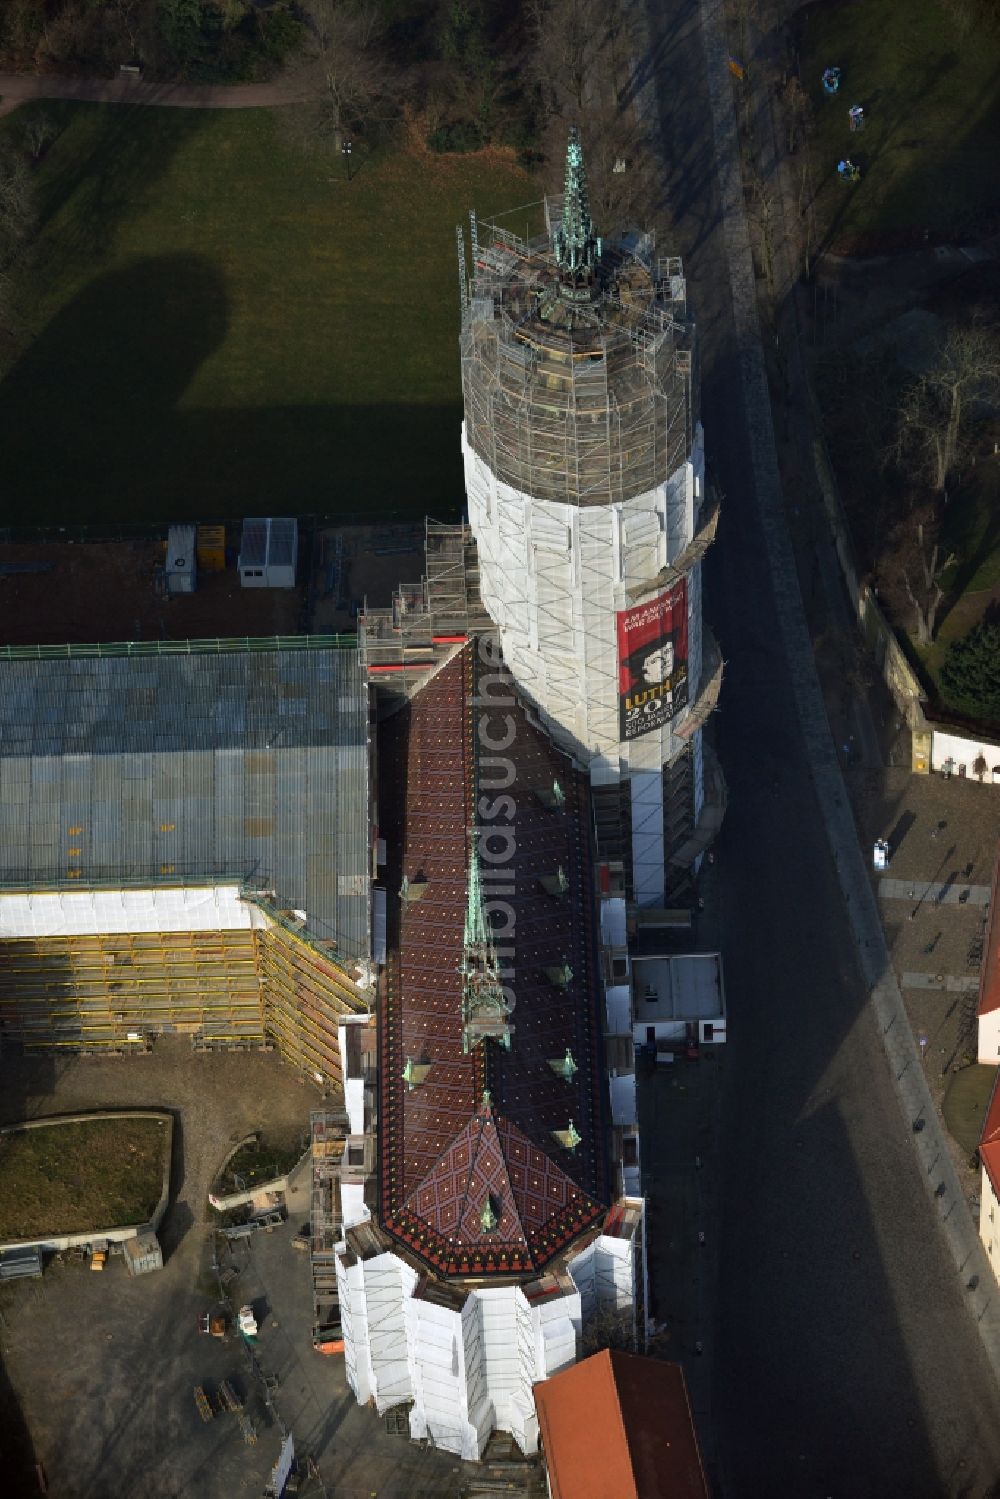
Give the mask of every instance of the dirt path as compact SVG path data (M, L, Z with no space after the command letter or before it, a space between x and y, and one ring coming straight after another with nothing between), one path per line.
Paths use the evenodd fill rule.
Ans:
M39 99L67 99L88 102L204 109L224 109L274 107L298 102L307 97L309 87L301 81L286 79L264 84L244 85L185 85L161 83L134 77L121 77L110 80L0 73L0 116L10 113L24 103Z

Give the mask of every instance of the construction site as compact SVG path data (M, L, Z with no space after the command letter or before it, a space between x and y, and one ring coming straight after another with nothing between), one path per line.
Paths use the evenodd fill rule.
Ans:
M317 1493L334 1473L332 1433L357 1429L357 1477L378 1492L382 1437L407 1436L413 1445L388 1468L407 1493L486 1492L467 1471L506 1443L500 1469L526 1494L537 1488L538 1417L533 1392L603 1336L645 1350L650 1301L632 1027L631 939L644 921L647 957L676 920L724 810L724 789L701 733L721 685L721 662L702 623L700 569L718 514L706 482L683 269L642 236L605 243L590 222L581 146L571 133L563 198L546 204L546 240L529 244L472 221L472 262L460 274L468 524L425 523L419 581L384 587L388 569L409 570L413 535L369 536L372 566L346 538L315 533L300 553L298 523L283 517L245 520L238 553L178 526L165 538L164 586L179 619L211 555L252 595L294 594L304 573L298 633L13 645L0 648L0 1074L20 1115L149 1090L184 1116L161 1238L163 1271L130 1287L127 1303L152 1344L152 1307L169 1329L168 1491L230 1492L260 1466L232 1453L205 1478L218 1416L234 1417L248 1453L266 1430L273 1499L285 1492L293 1438ZM227 1152L290 1108L310 1149L287 1179L208 1201ZM39 1413L39 1370L22 1310L6 1359L47 1467L73 1461ZM306 633L323 598L357 616L357 633ZM157 1492L133 1440L117 1489ZM121 1390L101 1429L126 1426L138 1402ZM101 1444L76 1432L93 1473L110 1471ZM370 1452L359 1437L372 1407L386 1424ZM193 1380L190 1322L208 1341L194 1345L207 1376ZM88 1326L100 1325L95 1293L87 1289ZM144 1369L138 1342L111 1330Z
M459 244L464 307L461 347L466 440L502 482L537 499L574 505L606 505L649 490L679 466L690 452L697 415L692 375L693 333L687 318L686 285L679 257L658 257L651 235L637 236L624 244L593 246L604 276L597 295L562 296L556 235L564 200L548 199L546 235L526 241L497 223L480 224L470 216L470 263L466 282L464 241Z

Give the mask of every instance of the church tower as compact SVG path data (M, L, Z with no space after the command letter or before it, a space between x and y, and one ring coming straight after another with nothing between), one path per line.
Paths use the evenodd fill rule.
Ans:
M545 201L547 233L529 241L471 217L471 267L460 235L462 304L463 446L470 525L478 546L481 594L519 688L553 737L590 774L601 858L611 883L643 907L681 902L722 818L725 784L701 731L718 698L723 664L702 618L701 560L715 533L718 504L706 486L703 435L698 413L695 337L680 258L659 256L649 233L602 240L592 224L582 146L575 130L568 141L564 196Z

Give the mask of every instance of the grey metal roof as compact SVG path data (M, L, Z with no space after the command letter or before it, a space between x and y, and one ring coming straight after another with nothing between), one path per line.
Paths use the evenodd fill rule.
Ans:
M293 565L296 559L297 537L297 521L293 518L276 517L269 520L268 557L268 565L288 567Z
M369 906L367 699L355 648L222 650L216 653L0 661L0 881L32 884L153 881L226 875L275 891L279 906L305 909L313 936L336 939L341 952L353 958L369 951Z
M239 556L239 567L263 567L267 559L268 533L268 520L264 518L246 518L243 523Z

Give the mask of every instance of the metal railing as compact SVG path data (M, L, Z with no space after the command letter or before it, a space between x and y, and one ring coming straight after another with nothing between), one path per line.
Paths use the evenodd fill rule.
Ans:
M75 659L98 657L151 657L249 652L308 651L357 648L356 634L334 634L261 637L221 637L205 639L70 643L55 645L0 646L0 661Z

